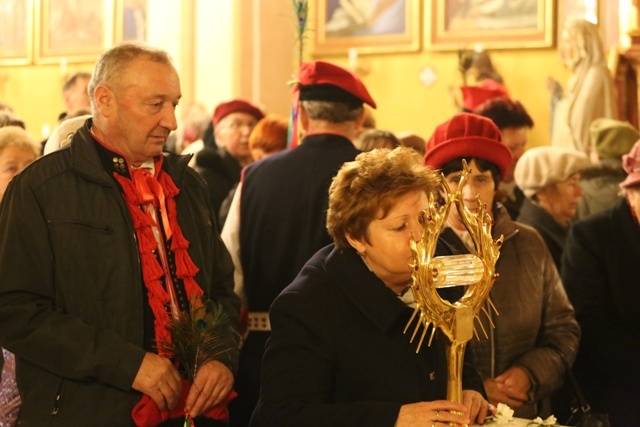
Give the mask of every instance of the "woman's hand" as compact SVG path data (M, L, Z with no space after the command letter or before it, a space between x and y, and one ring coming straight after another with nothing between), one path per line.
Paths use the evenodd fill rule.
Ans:
M462 395L464 405L467 409L467 415L471 422L472 423L483 424L487 416L495 412L495 407L488 402L480 393L474 390L463 390Z
M467 414L468 412L467 406L455 402L444 400L427 402L421 402L403 405L400 410L395 426L398 427L412 427L418 425L429 427L448 427L450 423L463 424L470 424L470 419Z

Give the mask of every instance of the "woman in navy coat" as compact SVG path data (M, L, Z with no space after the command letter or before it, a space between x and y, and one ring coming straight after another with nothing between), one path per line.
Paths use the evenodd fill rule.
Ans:
M463 404L446 401L447 371L443 337L437 332L431 346L424 344L418 352L403 330L413 311L414 302L410 290L412 253L409 244L411 234L421 236L420 212L428 206L428 193L438 185L437 174L423 166L421 156L412 149L401 147L392 150L376 150L361 154L352 162L345 163L333 182L330 190L327 228L335 243L320 250L309 260L296 279L275 300L270 310L271 332L263 361L260 401L252 417L252 426L381 426L396 427L419 425L445 427L449 422L460 423L483 422L489 410L480 378L469 366L465 366L463 377Z

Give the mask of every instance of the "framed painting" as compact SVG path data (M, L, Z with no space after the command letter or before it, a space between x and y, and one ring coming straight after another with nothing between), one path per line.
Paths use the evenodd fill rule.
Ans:
M114 5L113 0L95 0L90 2L85 0L36 0L36 29L35 58L37 63L58 63L63 59L69 62L91 62L96 60L98 55L106 48L112 44L113 38L113 23Z
M0 65L26 65L32 63L33 31L33 0L0 0Z
M347 54L350 50L355 49L360 53L383 53L417 51L420 49L421 0L318 0L316 1L313 55L334 54Z
M149 0L117 0L116 7L116 15L115 42L136 40L144 42L148 42L148 4Z
M472 45L481 45L486 49L507 49L552 47L554 43L554 33L555 13L553 0L530 0L491 2L480 0L433 0L428 11L430 27L426 32L430 50L456 50L466 48Z

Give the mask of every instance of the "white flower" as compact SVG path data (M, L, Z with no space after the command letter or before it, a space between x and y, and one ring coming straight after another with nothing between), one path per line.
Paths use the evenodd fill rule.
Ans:
M499 425L506 425L512 421L513 419L514 410L507 405L502 403L498 403L495 418L495 422Z
M551 415L543 421L541 417L537 417L528 425L535 425L543 427L546 426L557 426L557 420L555 416Z

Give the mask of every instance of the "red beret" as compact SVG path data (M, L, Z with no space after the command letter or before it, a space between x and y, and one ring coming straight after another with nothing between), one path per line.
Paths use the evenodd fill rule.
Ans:
M472 111L485 102L485 101L496 98L509 98L509 94L504 86L492 79L485 79L480 86L462 86L461 88L463 100L463 108L467 111Z
M213 117L213 122L214 126L218 124L219 121L229 114L239 112L249 114L259 120L263 119L264 115L260 108L248 101L241 99L235 99L230 101L221 103L216 106Z
M462 157L473 157L486 160L494 164L499 168L502 177L504 177L511 163L512 157L510 150L501 142L501 135L499 129L490 119L470 113L459 113L449 120L437 126L434 132L427 143L424 159L427 166L438 169L450 161Z
M322 61L303 62L300 69L299 80L300 100L315 100L339 102L344 102L352 104L358 104L365 103L376 109L375 102L358 76L346 69L330 63Z

